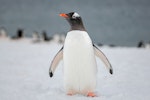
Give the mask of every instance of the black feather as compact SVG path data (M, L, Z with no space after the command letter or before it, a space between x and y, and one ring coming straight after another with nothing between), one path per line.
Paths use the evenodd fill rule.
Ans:
M51 72L49 72L49 76L52 77L53 77L53 73Z
M113 70L111 69L109 70L110 74L113 74Z

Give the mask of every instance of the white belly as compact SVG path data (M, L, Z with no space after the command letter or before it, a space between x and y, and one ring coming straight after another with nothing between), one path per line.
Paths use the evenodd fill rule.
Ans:
M96 76L97 70L95 57L93 49L93 46L90 38L86 31L71 31L67 34L64 46L63 56L64 64L64 83L66 91L74 91L78 93L80 93L93 92L96 86Z

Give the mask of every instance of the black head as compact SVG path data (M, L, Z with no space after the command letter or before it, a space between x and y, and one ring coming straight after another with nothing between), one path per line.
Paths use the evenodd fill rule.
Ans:
M81 30L85 31L85 30L82 20L81 16L77 13L75 12L71 12L67 14L63 13L61 13L60 16L65 18L69 23L71 27L71 30Z

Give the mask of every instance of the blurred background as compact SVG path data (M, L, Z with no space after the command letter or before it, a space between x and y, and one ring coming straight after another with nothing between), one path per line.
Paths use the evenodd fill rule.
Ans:
M101 44L111 45L124 46L136 46L138 42L142 40L143 41L149 44L150 40L150 0L93 0L38 0L0 0L0 28L4 28L9 36L13 37L16 33L18 29L22 29L27 37L31 37L33 32L37 32L40 33L45 32L50 37L57 33L58 34L66 34L69 29L69 24L63 19L59 17L59 13L66 13L74 11L79 13L82 17L85 26L88 32L94 43Z

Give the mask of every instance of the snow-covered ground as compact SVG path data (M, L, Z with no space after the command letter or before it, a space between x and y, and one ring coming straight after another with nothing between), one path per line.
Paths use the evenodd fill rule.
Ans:
M114 70L114 74L110 75L105 67L101 61L97 58L98 70L98 82L96 92L99 97L92 98L86 97L81 95L67 96L64 91L63 86L63 62L60 63L57 69L53 78L49 78L48 72L51 61L55 55L62 45L53 42L45 43L33 43L29 40L6 40L0 39L0 100L90 100L88 99L97 100L150 100L150 75L149 77L150 69L150 49L126 48L121 48L117 47L115 48L101 47L101 49L109 59L112 65Z

